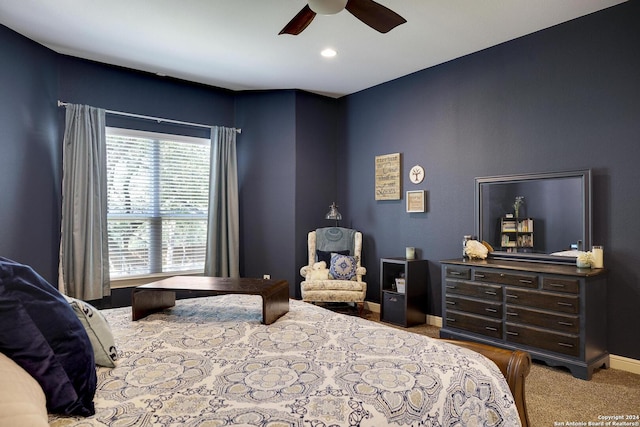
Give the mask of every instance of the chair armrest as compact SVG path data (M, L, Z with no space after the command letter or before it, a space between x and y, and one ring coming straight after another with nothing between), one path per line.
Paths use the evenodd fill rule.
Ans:
M308 271L309 271L313 268L312 267L311 265L307 265L302 267L301 266L300 272L301 276L305 278L306 279Z

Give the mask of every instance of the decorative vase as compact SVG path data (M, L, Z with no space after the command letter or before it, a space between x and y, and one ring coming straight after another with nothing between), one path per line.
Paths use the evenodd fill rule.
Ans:
M593 263L593 255L589 252L579 252L576 258L576 266L579 268L591 268L591 267Z
M576 261L576 266L579 268L590 268L591 266L589 262L587 261L582 261L578 259Z

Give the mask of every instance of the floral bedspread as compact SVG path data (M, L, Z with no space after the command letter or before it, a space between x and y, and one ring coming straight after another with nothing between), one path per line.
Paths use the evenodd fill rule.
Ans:
M96 414L88 418L50 416L50 426L279 426L315 427L356 426L520 426L518 414L507 383L493 363L477 353L430 338L355 317L340 314L296 300L290 301L290 312L271 325L263 325L260 296L225 295L178 301L175 307L132 323L129 307L103 311L112 328L118 349L119 359L115 368L98 368L98 387L95 398Z

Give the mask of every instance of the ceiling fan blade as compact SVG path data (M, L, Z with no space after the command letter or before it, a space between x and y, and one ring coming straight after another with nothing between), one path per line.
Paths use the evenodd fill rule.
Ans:
M306 6L283 28L279 33L279 35L284 34L298 35L310 24L315 17L316 13L312 11L308 5L304 5Z
M349 0L346 6L346 9L357 18L367 25L381 33L386 33L388 32L397 26L407 22L404 18L386 7L371 0Z

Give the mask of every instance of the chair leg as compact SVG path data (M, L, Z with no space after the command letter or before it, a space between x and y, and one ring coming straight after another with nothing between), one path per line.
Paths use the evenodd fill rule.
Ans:
M362 317L364 306L364 302L357 302L358 314L361 318Z

